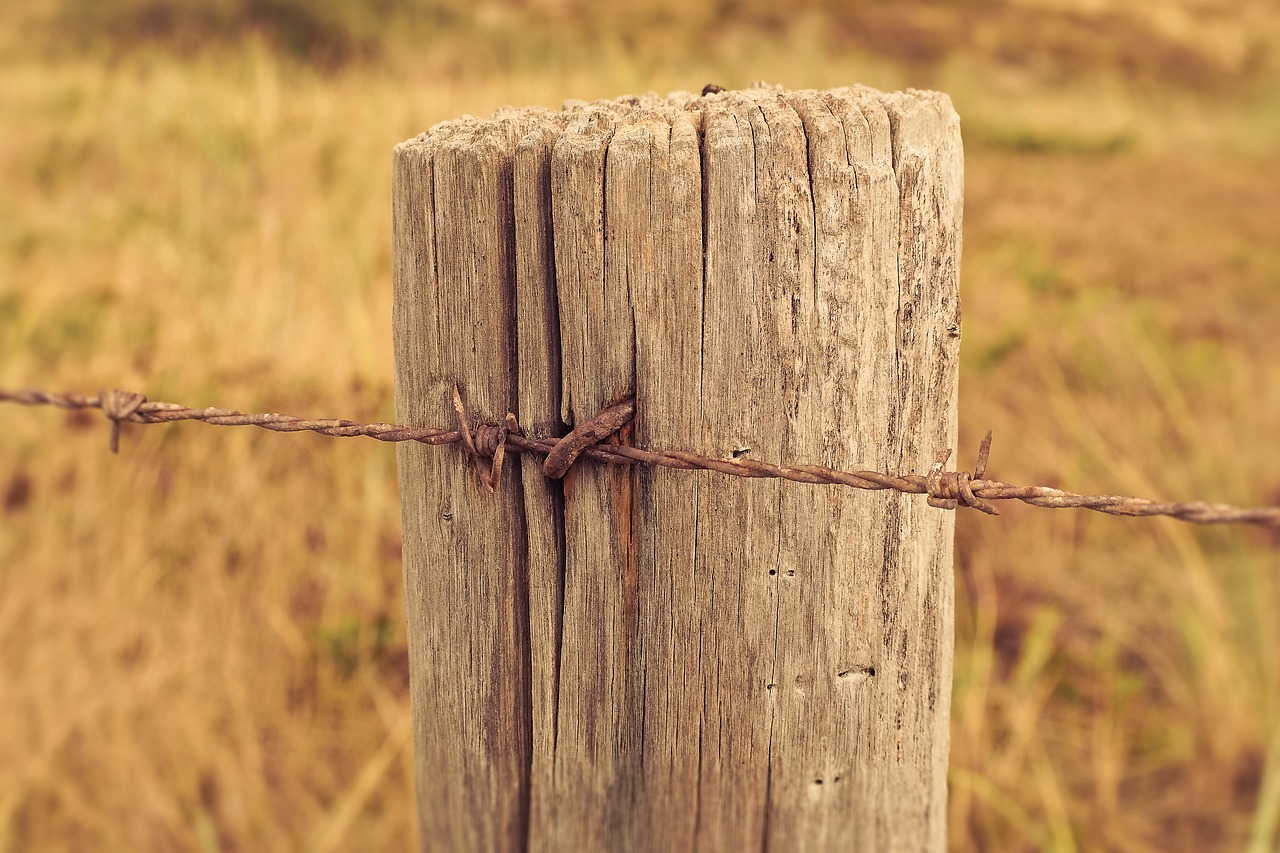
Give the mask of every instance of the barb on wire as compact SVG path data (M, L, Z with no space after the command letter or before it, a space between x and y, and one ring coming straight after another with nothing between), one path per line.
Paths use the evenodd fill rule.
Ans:
M684 470L704 470L748 478L778 478L798 482L927 495L929 505L947 510L965 506L993 515L998 514L991 501L1014 500L1046 508L1081 508L1118 516L1166 516L1194 523L1248 523L1280 528L1280 507L1247 508L1202 502L1162 502L1121 495L1084 495L1042 486L1020 486L985 478L992 434L984 437L974 473L943 470L952 450L940 454L926 475L837 470L815 465L784 466L743 458L715 458L682 451L641 449L602 442L632 419L636 407L630 399L609 407L561 439L524 436L514 415L509 412L501 425L471 426L461 394L454 386L452 401L458 422L458 429L419 428L387 423L360 423L339 419L307 419L277 413L251 414L223 408L189 408L178 404L148 401L141 395L120 391L104 392L95 397L30 390L13 391L0 388L0 402L54 406L66 409L102 409L112 423L112 450L118 449L118 432L121 422L151 424L190 420L225 426L254 426L278 432L310 431L334 437L364 436L388 442L415 441L430 445L463 443L476 468L481 487L492 492L498 485L506 452L531 453L545 456L544 471L548 477L561 477L579 456L608 464L644 464Z

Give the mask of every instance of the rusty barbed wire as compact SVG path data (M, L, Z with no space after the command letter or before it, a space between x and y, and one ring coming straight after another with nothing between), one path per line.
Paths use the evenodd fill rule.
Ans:
M815 465L789 466L742 458L717 458L676 450L648 450L603 442L634 417L634 401L622 401L581 424L563 438L537 438L524 435L512 413L499 425L471 426L463 400L454 385L452 401L458 422L456 429L422 428L386 423L360 423L342 419L309 419L278 413L251 414L224 408L192 408L172 403L147 401L143 395L118 390L91 396L0 388L0 402L52 406L69 410L101 409L112 424L111 449L117 452L120 423L155 424L191 420L222 426L254 426L277 432L308 431L335 437L367 437L386 442L414 441L430 445L463 444L474 461L482 489L495 490L507 451L545 455L544 472L550 478L562 477L578 456L609 464L650 465L683 470L705 470L738 477L784 479L788 481L927 495L930 506L951 510L963 505L993 515L999 514L991 501L1014 500L1044 508L1079 508L1119 516L1141 517L1164 516L1199 524L1246 523L1280 528L1280 507L1246 507L1204 502L1164 502L1123 495L1085 495L1043 486L1021 486L985 478L992 433L984 437L974 473L943 470L952 450L939 455L927 474L890 474L865 470L843 471Z

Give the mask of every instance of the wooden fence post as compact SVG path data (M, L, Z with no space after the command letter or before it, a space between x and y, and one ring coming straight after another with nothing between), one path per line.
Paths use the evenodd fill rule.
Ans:
M423 850L943 850L953 635L952 514L926 506L924 497L580 461L562 481L546 480L534 456L506 467L498 494L481 493L471 466L458 451L399 444L418 800ZM637 417L615 442L777 462L922 473L956 438L962 156L958 120L945 95L850 88L819 92L772 89L568 104L564 112L512 110L445 123L395 149L395 340L398 419L417 426L453 423L449 386L462 388L473 422L497 423L512 410L528 434L559 435L625 394L636 396Z

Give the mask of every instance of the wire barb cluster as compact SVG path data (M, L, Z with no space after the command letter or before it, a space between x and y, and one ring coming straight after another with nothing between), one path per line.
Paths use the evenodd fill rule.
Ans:
M647 450L604 442L634 417L635 401L626 400L607 408L562 438L537 438L524 435L514 415L509 412L501 425L472 426L460 393L455 385L451 397L457 421L457 429L418 428L386 423L361 423L340 419L306 419L278 413L252 414L221 408L191 408L171 403L147 401L143 395L121 391L101 392L97 397L29 390L0 390L0 402L54 406L66 409L101 409L112 424L111 449L116 452L121 422L148 424L193 420L221 426L254 426L278 432L309 431L336 437L363 436L389 442L414 441L430 445L463 444L476 467L481 488L492 493L498 487L505 455L510 452L545 455L543 470L547 477L561 478L579 457L609 464L643 464L683 470L704 470L748 478L774 478L797 482L927 495L929 505L946 510L966 506L993 515L999 514L991 501L1014 500L1045 508L1081 508L1118 516L1164 516L1201 524L1246 523L1280 528L1280 507L1249 508L1201 502L1170 503L1120 495L1084 495L1042 486L1020 486L985 478L991 443L990 431L983 440L974 473L943 470L952 450L940 454L926 475L837 470L815 465L784 466L745 458L716 458L675 450Z

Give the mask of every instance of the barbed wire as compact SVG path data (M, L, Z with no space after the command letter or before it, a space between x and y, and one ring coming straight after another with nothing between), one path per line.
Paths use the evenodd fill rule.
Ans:
M604 442L634 418L635 401L627 400L608 407L561 438L526 436L510 412L502 424L473 426L456 384L451 395L458 425L454 428L423 428L387 423L362 423L341 419L309 419L278 413L251 414L224 408L192 408L172 403L148 401L142 394L116 390L93 396L0 388L0 402L52 406L68 410L101 409L112 424L111 450L117 452L120 423L153 424L192 420L220 426L254 426L277 432L308 431L335 437L361 436L389 442L414 441L429 445L462 444L474 461L482 490L496 490L505 456L509 452L544 455L543 471L547 477L561 478L579 456L607 464L650 465L683 470L705 470L738 477L783 479L788 481L927 495L929 505L945 510L964 506L997 516L992 501L1013 500L1044 508L1082 508L1112 515L1138 517L1164 516L1201 524L1246 523L1280 528L1280 507L1246 507L1204 502L1163 502L1123 495L1085 495L1043 486L1021 486L985 478L992 433L983 438L975 472L943 470L952 450L939 455L927 474L890 474L863 470L843 471L816 465L777 465L747 458L717 458L677 450L649 450Z

